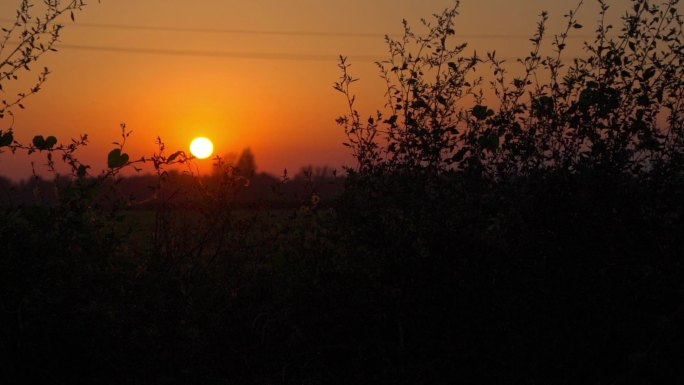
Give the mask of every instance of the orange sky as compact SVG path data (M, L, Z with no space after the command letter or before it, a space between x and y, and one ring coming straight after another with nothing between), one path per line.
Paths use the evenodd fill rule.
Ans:
M133 159L154 152L154 139L160 135L170 149L186 150L193 136L207 136L213 140L218 154L239 153L244 147L252 147L259 170L279 174L284 167L295 173L304 164L339 166L353 163L342 144L345 135L333 120L346 111L343 97L331 88L339 76L335 58L340 54L349 55L353 74L361 79L356 89L362 111L371 112L383 106L383 91L372 61L385 58L384 33L399 34L403 17L417 27L419 20L454 4L452 0L288 0L194 0L102 0L100 4L92 0L83 12L76 14L76 24L65 18L61 50L34 67L48 66L53 73L42 91L25 102L26 110L15 112L15 138L27 144L35 134L55 135L62 141L86 132L92 141L79 157L97 172L105 167L106 153L114 146L110 143L119 139L119 124L124 121L133 132L126 150ZM577 4L576 0L463 0L457 22L457 39L467 41L481 53L495 49L500 57L519 57L529 53L529 40L541 9L551 12L550 32L558 32L563 25L562 15ZM28 176L31 169L27 156L0 154L0 175L18 178ZM584 37L593 31L597 15L595 1L589 0L578 17L587 28L575 33ZM0 1L0 25L12 18L19 0ZM614 17L623 14L628 0L612 0ZM34 80L36 73L23 73L23 79ZM206 171L211 161L200 161L200 166ZM571 41L578 49L582 39ZM9 123L5 120L0 128L5 129ZM39 165L43 158L33 157Z

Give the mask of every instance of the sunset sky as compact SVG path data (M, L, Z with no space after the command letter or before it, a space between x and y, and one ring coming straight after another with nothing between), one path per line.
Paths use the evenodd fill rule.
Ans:
M132 132L126 151L134 158L153 153L155 138L160 135L170 150L187 150L192 137L203 136L211 138L219 155L238 153L246 147L252 147L259 170L280 174L285 167L293 172L308 164L338 167L353 163L343 146L344 134L334 119L345 112L344 98L331 87L339 76L336 59L340 53L349 57L353 75L360 78L356 90L362 112L372 112L383 105L383 91L373 61L385 58L384 34L399 35L403 17L417 28L421 19L453 5L453 0L355 0L339 1L317 0L198 0L190 2L184 0L91 0L83 12L77 13L75 24L65 17L60 49L34 68L49 67L52 73L43 90L26 101L26 110L15 112L15 138L26 144L36 134L55 135L62 141L86 132L92 141L79 158L92 166L94 175L105 167L106 153L114 146L110 143L119 139L119 124L124 121ZM540 11L550 11L549 31L558 33L564 24L563 14L576 6L577 0L463 0L456 23L456 41L466 41L481 54L495 49L500 57L516 58L527 54ZM580 54L581 41L593 32L598 17L596 1L589 0L578 16L585 28L574 33L578 38L571 41L575 54ZM26 156L0 154L0 175L19 178L28 176L32 167ZM1 0L0 5L0 24L8 25L20 0ZM629 0L611 0L613 23L623 12ZM32 82L37 73L23 73L22 78ZM198 161L203 170L209 170L210 160ZM33 157L39 169L43 158ZM6 129L9 123L6 119L0 128Z

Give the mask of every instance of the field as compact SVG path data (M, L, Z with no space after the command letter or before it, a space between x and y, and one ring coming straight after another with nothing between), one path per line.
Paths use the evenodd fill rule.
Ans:
M561 378L576 382L599 376L621 381L622 376L668 379L682 375L674 361L681 342L682 241L681 195L626 180L609 182L602 178L587 180L551 180L480 189L453 180L414 205L403 203L397 193L415 197L418 191L396 191L391 180L383 182L387 189L376 191L376 201L346 192L321 209L309 206L288 209L196 210L180 209L124 211L122 220L107 221L86 210L81 217L62 216L57 206L30 212L29 208L4 209L2 276L4 373L9 378L53 378L73 383L75 378L106 383L351 383L439 383L456 379L465 381L556 382Z

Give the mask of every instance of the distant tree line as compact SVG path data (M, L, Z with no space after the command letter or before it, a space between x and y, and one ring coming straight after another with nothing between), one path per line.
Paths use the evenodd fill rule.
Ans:
M228 172L241 179L241 185L229 194L231 201L237 208L295 208L308 203L314 195L325 205L329 205L340 193L344 187L344 177L336 173L333 168L311 166L303 167L294 175L274 175L263 172L256 172L256 167L246 168L238 163L235 167L215 169L212 175L200 176L177 170L171 170L165 173L160 184L160 177L149 173L137 175L123 176L105 183L101 188L111 191L99 198L102 203L107 202L113 195L126 197L125 207L129 209L154 209L160 200L165 200L178 207L185 207L197 201L201 195L199 187L211 188L218 183L222 173ZM61 194L73 181L70 176L61 176L49 179L39 176L35 176L16 182L6 177L0 177L0 206L10 207L22 205L51 205L58 204ZM96 178L89 178L92 183L96 182Z

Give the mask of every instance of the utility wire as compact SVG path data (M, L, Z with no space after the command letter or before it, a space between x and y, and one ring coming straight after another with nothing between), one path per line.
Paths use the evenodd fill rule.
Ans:
M72 44L58 44L56 48L74 50L157 55L206 57L272 60L313 61L339 61L339 55L292 53L240 52L230 51L209 51L124 47ZM237 34L297 36L342 37L380 38L386 35L375 33L333 32L311 31L260 30L175 27L124 24L76 23L70 26L76 27L106 29L138 30L197 33ZM493 35L457 35L457 38L486 39L529 39L528 35L519 35L491 34ZM359 54L361 55L348 55L350 60L358 62L375 62L381 59L377 56ZM13 23L15 19L0 18L0 23L5 22ZM580 38L584 36L578 35L570 37ZM516 60L516 58L507 58L507 60Z
M129 47L103 46L74 44L66 44L60 43L53 48L58 49L120 53L194 57L227 58L270 60L307 61L330 62L339 62L340 54L316 54L294 53L283 53L227 51L214 51L171 49L164 49ZM351 62L358 62L375 63L386 59L386 57L379 55L357 54L343 55ZM521 58L515 57L500 57L498 58L510 62L518 61ZM580 57L561 57L561 61L572 61ZM8 42L14 45L19 43L15 41Z
M321 37L345 37L368 38L384 38L387 34L367 32L338 32L316 31L290 30L267 30L245 29L231 29L188 27L178 27L124 24L75 23L69 27L91 28L102 29L113 29L136 30L168 32L202 33L221 34L288 36ZM530 39L532 35L512 34L480 34L462 35L458 34L454 37L461 39ZM594 37L590 35L569 35L568 38L575 39L584 39ZM14 19L0 18L0 22L14 22Z
M56 48L79 50L108 52L123 53L183 56L207 57L226 58L237 58L271 60L315 61L339 61L339 55L287 53L244 52L234 51L210 51L188 50L177 50L144 48L83 45L69 44L58 44ZM369 55L349 55L350 60L365 62L374 62L380 59L378 57Z
M159 55L199 57L230 58L255 59L264 60L318 61L339 61L340 54L318 54L284 53L251 52L229 51L212 51L157 49L149 48L125 47L100 46L69 44L59 44L55 48L63 49L106 52ZM365 54L343 55L351 62L360 62L373 63L387 59L384 57ZM510 62L518 61L521 58L515 57L500 57L500 59ZM574 56L560 57L565 62L581 58Z
M265 30L233 29L204 28L194 27L175 27L155 26L133 25L107 24L101 24L81 23L76 25L80 25L86 28L115 29L144 30L151 31L174 32L201 33L221 34L264 35L299 36L328 37L348 37L371 38L382 38L385 34L357 32L337 32L315 31L291 30Z

